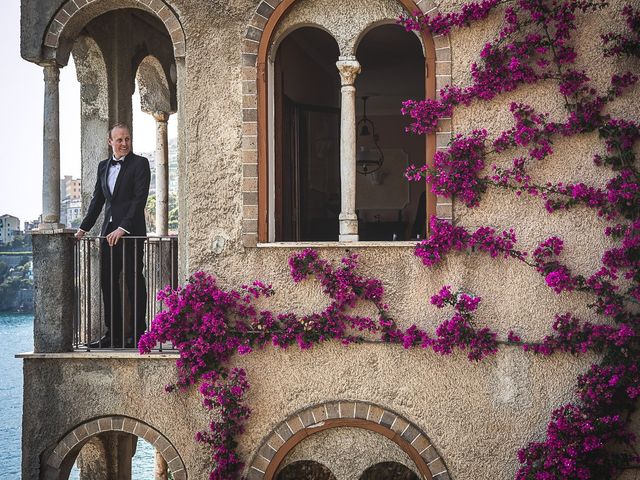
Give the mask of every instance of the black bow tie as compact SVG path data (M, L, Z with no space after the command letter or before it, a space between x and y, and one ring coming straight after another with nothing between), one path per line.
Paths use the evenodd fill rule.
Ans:
M111 159L110 162L110 166L121 166L123 164L123 160L117 160Z

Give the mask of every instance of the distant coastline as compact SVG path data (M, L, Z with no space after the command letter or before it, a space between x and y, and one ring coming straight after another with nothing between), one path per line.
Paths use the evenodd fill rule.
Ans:
M33 256L31 251L18 250L14 251L0 251L0 312L15 313L33 313L34 309L34 291L32 267Z

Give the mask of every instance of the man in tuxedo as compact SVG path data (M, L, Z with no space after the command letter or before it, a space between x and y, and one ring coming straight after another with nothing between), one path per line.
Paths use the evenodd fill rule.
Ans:
M93 227L104 206L104 222L101 229L100 252L101 260L101 285L104 307L106 330L105 335L99 340L90 344L90 348L127 347L135 347L138 339L146 329L146 306L147 296L145 280L143 273L143 257L144 239L128 237L146 237L146 226L144 213L150 185L150 172L149 163L146 158L136 155L131 150L131 139L130 128L125 124L119 123L110 128L108 141L113 153L111 158L101 161L98 166L97 179L92 199L86 215L75 236L80 239ZM133 322L129 333L124 327L123 309L119 281L123 266Z

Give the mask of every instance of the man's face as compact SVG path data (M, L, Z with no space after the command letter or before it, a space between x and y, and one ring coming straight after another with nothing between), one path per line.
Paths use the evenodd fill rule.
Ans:
M120 127L116 127L110 132L110 136L108 142L111 147L116 158L121 158L127 155L131 150L131 136L129 130L126 128Z

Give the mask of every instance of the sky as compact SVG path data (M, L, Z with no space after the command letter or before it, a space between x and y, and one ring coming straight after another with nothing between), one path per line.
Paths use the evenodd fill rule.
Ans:
M0 117L0 144L3 150L0 162L0 214L10 214L19 218L21 222L35 220L42 212L42 175L43 171L42 148L44 81L42 67L23 60L20 55L20 0L2 0L0 20L0 53L3 63L0 85L3 113ZM72 61L60 71L60 120L61 174L80 178L81 165L80 146L80 89ZM133 147L135 152L151 152L155 150L155 123L152 117L140 111L137 89L134 95L133 129L135 133ZM169 137L175 136L176 126L175 114L169 120ZM87 179L92 185L96 179Z

